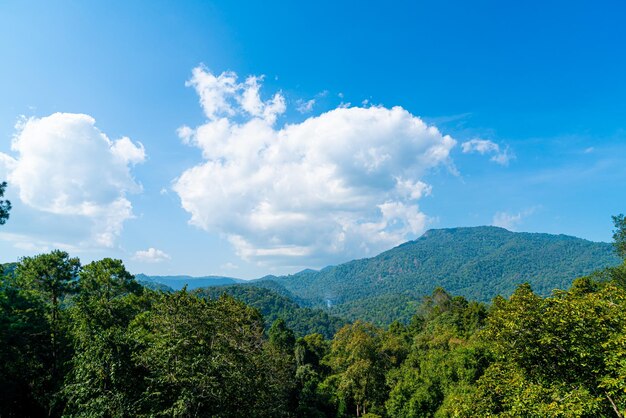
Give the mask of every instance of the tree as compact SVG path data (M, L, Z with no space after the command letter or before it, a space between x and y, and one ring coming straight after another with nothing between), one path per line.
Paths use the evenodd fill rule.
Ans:
M416 314L411 326L403 330L399 324L388 330L395 333L396 347L390 354L396 351L395 357L406 358L399 368L391 370L387 375L387 382L391 388L390 394L386 403L387 415L395 417L423 417L456 416L456 399L461 398L483 373L489 361L486 355L486 349L476 337L476 331L482 328L486 314L485 307L481 304L470 302L461 297L453 297L440 288L436 288L431 296L424 298L424 302ZM394 338L387 337L384 344L388 347ZM407 345L409 345L408 354L402 354Z
M297 396L296 416L305 418L312 417L323 417L336 415L333 407L331 403L329 394L320 390L320 385L328 374L329 368L322 363L322 359L326 356L330 348L330 343L321 334L317 333L300 338L296 341L294 353L297 367L295 375Z
M615 228L613 232L613 236L614 244L616 251L621 258L626 260L626 217L622 214L612 217Z
M71 309L73 339L75 352L72 361L72 368L63 391L68 400L68 406L64 413L70 413L74 416L133 416L141 392L143 371L132 362L133 339L128 331L129 325L136 315L145 309L149 299L141 297L143 289L125 268L121 260L105 259L85 265L79 276L79 292Z
M279 417L285 413L284 403L277 390L282 382L276 381L271 357L266 357L264 351L265 344L263 319L257 311L225 295L216 300L206 300L190 294L185 289L176 293L159 295L160 300L148 311L138 316L133 322L134 334L140 344L135 356L135 361L146 370L146 387L142 396L141 413L152 416L239 417L244 416L267 417Z
M385 383L385 373L389 366L389 359L383 353L381 349L382 343L381 330L370 324L358 321L353 324L344 326L335 336L332 343L330 353L326 360L328 365L332 368L333 374L327 379L327 383L335 387L340 402L346 407L351 406L355 408L357 417L382 406L387 395L388 389Z
M9 212L11 209L11 202L7 200L0 200L0 225L4 225L9 217ZM7 186L7 182L2 182L0 185L0 198L4 197L4 193Z
M295 342L295 337L293 331L287 327L286 323L283 318L279 318L273 323L268 332L269 338L269 343L277 349L285 353L293 354Z
M48 371L50 363L49 325L46 319L45 308L41 300L26 292L21 291L16 285L14 277L8 275L0 278L0 417L29 417L44 416L48 414L49 387L50 381Z
M517 417L524 411L534 412L529 416L615 416L622 417L626 404L618 382L623 373L621 366L623 359L618 353L622 346L621 337L626 326L626 291L612 283L597 285L586 279L576 281L570 291L556 291L552 297L543 299L534 294L528 285L521 285L508 301L501 298L494 301L485 335L497 359L478 381L475 413L484 416L502 411Z
M72 295L76 290L76 279L81 266L78 258L70 258L67 253L56 249L50 253L22 258L15 271L17 285L25 298L41 305L45 317L36 319L46 324L46 345L40 348L44 353L46 373L42 376L44 388L41 401L47 404L49 416L54 415L59 407L57 396L71 356L71 346L67 338L67 317L61 307L67 296Z

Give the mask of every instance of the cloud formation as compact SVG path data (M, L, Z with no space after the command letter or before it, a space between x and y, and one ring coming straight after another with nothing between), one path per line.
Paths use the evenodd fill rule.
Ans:
M366 256L390 247L424 231L428 218L419 208L418 200L432 191L422 177L436 167L452 165L449 155L456 142L400 107L341 107L296 123L275 127L278 117L286 110L284 97L279 93L264 101L260 95L260 78L252 76L240 83L235 73L227 72L217 76L198 66L188 84L196 89L208 121L197 128L181 127L178 132L184 142L200 149L206 161L185 171L174 181L173 189L180 197L183 208L191 214L190 223L208 231L221 232L233 244L239 256L247 260L277 262L285 265L322 264L344 258Z
M150 247L149 249L135 252L133 259L141 262L152 263L157 263L169 260L172 258L168 254L161 250Z
M506 167L512 159L516 157L509 151L508 147L503 150L501 148L498 144L490 140L476 139L472 139L461 144L463 153L478 153L482 155L487 154L493 154L489 160Z
M504 228L513 231L515 231L522 221L525 218L531 215L536 211L537 207L533 207L514 214L505 212L496 212L493 217L492 221L492 225Z
M297 107L296 108L299 113L304 114L309 113L312 111L315 104L315 99L311 99L307 101L302 100L298 100L296 103Z
M29 207L45 213L66 217L71 216L90 222L91 235L87 240L90 245L111 247L122 229L124 221L132 217L132 206L125 194L140 191L141 187L131 176L131 167L145 160L145 151L142 143L135 143L126 137L113 141L97 128L93 117L83 114L56 113L46 117L24 119L18 123L11 148L17 154L15 158L0 152L0 172L4 171L11 186L18 188L20 201Z

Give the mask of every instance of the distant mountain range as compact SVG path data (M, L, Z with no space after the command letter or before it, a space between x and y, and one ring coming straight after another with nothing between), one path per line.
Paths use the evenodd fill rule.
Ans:
M558 288L568 288L574 278L589 274L596 270L619 264L621 260L614 254L612 244L593 242L570 236L539 233L519 233L496 227L479 227L440 229L429 230L422 236L371 258L356 260L317 271L308 269L294 275L282 276L266 276L260 279L245 282L234 278L211 276L193 279L185 276L154 276L136 275L140 281L164 284L174 289L180 289L186 282L189 289L236 284L266 288L294 299L301 305L324 308L330 313L349 319L366 319L379 323L387 323L394 319L408 319L421 299L438 287L443 287L451 294L464 296L469 299L488 302L496 295L509 296L520 283L528 282L538 294L546 295Z
M430 230L416 240L408 242L372 258L357 260L316 271L309 270L289 276L276 277L272 279L298 297L309 300L341 304L355 300L393 294L404 294L419 296L431 293L435 287L443 287L452 294L461 295L473 300L489 301L498 294L508 296L520 283L529 282L537 293L547 295L555 288L567 288L573 279L605 267L617 265L620 261L614 253L612 244L593 242L570 236L539 233L515 233L499 227L478 227L442 229Z
M210 276L196 277L180 275L182 276L149 276L141 273L134 276L136 280L149 287L156 287L155 284L165 285L173 290L180 290L187 285L187 290L192 290L206 287L230 285L245 282L246 280L228 277L218 276Z

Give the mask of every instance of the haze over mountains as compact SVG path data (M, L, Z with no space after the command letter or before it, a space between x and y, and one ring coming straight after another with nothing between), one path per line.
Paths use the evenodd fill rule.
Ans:
M442 287L452 294L464 296L468 299L487 302L497 295L509 296L520 283L528 282L537 293L548 296L556 288L567 288L574 278L589 274L596 270L619 264L619 258L615 255L611 244L594 242L570 236L539 233L517 233L498 227L484 226L429 230L421 237L373 257L327 267L319 271L307 270L288 276L269 276L246 282L239 279L211 276L196 279L179 277L137 275L137 279L144 282L161 283L178 290L187 282L190 289L202 287L231 285L264 287L295 300L301 305L327 308L331 312L349 319L365 319L380 323L410 317L422 297L430 293L437 287Z
M136 280L150 287L156 287L157 284L165 285L173 290L180 290L186 285L188 290L206 287L215 286L230 285L245 282L247 280L221 276L212 276L194 277L181 275L177 276L149 276L142 273L135 275Z

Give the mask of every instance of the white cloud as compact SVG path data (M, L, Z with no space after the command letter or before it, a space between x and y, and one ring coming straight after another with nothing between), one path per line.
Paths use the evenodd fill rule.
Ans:
M522 221L525 218L533 214L537 208L533 207L514 214L505 212L497 212L493 217L492 221L492 225L504 228L510 230L515 231Z
M56 248L74 254L81 252L81 248L61 242L52 242L28 235L24 234L0 232L0 240L10 242L13 247L27 252L29 254L35 254L49 252Z
M511 159L516 158L507 147L503 151L498 144L489 140L477 139L472 139L461 144L463 153L472 153L476 152L482 155L487 154L493 154L490 160L504 166L508 165Z
M178 131L183 141L200 149L206 161L185 171L174 181L173 190L179 195L183 208L191 214L190 223L206 230L223 233L234 246L240 257L260 261L298 262L304 260L322 264L336 259L368 255L397 244L424 231L428 218L419 209L417 201L430 193L431 187L423 181L423 176L430 170L443 165L454 171L449 155L456 142L400 107L340 107L298 123L275 127L276 116L284 111L284 100L279 93L264 102L260 97L259 78L251 77L243 84L238 84L236 73L226 73L216 76L201 67L194 69L190 84L196 88L209 121L194 129L185 126Z
M168 254L161 250L157 249L150 247L152 248L142 251L137 251L133 257L133 259L142 262L153 263L157 263L169 260L172 258Z
M301 114L309 113L312 111L315 104L315 99L311 99L307 101L302 100L298 100L296 104L298 104L296 108L298 112L303 113Z
M223 270L234 270L239 268L239 266L231 262L227 262L227 263L221 265L220 268Z
M140 192L141 186L135 182L130 172L130 166L145 161L145 151L142 144L133 142L127 137L112 141L95 126L95 120L90 116L82 114L56 113L47 117L23 119L16 127L17 131L13 139L11 149L18 154L16 158L0 153L0 172L5 169L10 185L19 189L19 198L22 203L39 211L65 217L71 216L76 217L77 222L86 221L91 223L91 236L86 239L86 244L110 247L122 230L124 221L133 217L131 203L126 197L126 193Z
M231 117L237 115L249 116L262 119L270 123L274 123L277 116L283 113L286 109L284 97L280 93L276 93L273 98L265 101L261 100L259 92L260 88L259 82L262 81L262 77L250 76L242 83L237 83L237 75L233 72L225 72L216 77L203 67L198 67L193 70L192 77L185 85L194 87L198 95L205 114L209 120L215 121L223 117ZM183 126L183 135L186 128Z

